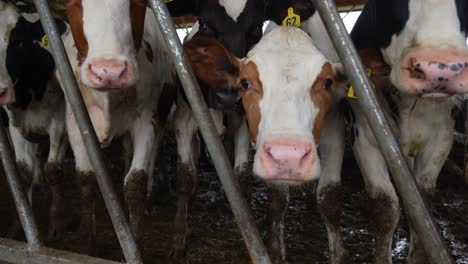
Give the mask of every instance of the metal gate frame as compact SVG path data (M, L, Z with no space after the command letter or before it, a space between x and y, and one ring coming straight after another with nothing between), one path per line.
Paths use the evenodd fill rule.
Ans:
M360 105L363 109L385 157L395 184L403 200L403 206L421 239L432 264L453 263L431 217L409 168L381 110L366 74L342 21L332 0L309 0L314 3L326 26L358 96ZM270 260L246 202L237 185L232 167L216 131L190 65L186 57L164 0L149 0L149 4L155 15L166 42L172 51L171 55L193 112L230 204L252 261L257 264L270 264ZM98 183L127 263L143 263L128 222L104 164L99 144L79 90L62 42L46 0L34 0L43 27L49 40L53 56L64 84L64 92L72 108L97 177ZM43 246L31 208L20 184L14 156L8 138L1 120L0 121L0 149L1 159L28 244L0 238L0 260L18 263L115 263L114 262L47 248Z

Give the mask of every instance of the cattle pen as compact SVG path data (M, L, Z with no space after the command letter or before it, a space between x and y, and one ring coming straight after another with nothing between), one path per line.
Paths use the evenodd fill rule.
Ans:
M402 202L402 208L418 234L431 264L455 263L425 202L404 156L382 110L365 70L343 24L333 0L311 0L321 16L335 46L352 85L355 89L359 104L364 111L386 160L395 186ZM258 264L267 264L272 263L262 239L261 233L257 228L255 218L236 180L233 167L220 139L196 79L178 36L171 16L164 0L149 0L148 4L155 16L167 45L171 51L170 57L173 61L191 109L200 129L201 135L220 181L251 262ZM60 36L49 8L47 0L33 0L46 33L57 68L63 82L66 99L70 103L86 147L87 153L97 177L97 182L124 257L123 263L146 263L134 237L123 207L101 150L99 141L94 130ZM0 151L2 163L8 183L27 242L16 241L0 237L0 262L13 263L122 263L117 261L112 261L46 247L27 196L22 188L12 149L3 123L8 122L0 119ZM352 5L353 1L336 1L340 6L348 7Z

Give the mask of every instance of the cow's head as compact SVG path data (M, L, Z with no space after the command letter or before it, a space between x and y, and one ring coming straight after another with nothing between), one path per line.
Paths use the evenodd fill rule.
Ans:
M393 84L403 93L416 94L431 98L449 96L453 94L468 92L468 49L466 43L466 32L468 24L468 4L463 0L430 1L412 0L404 0L384 1L370 0L367 4L352 33L353 40L358 49L375 48L380 49L385 60L392 68L390 77Z
M47 43L44 31L38 17L37 13L18 13L16 8L25 9L25 6L14 6L10 4L5 4L0 0L0 104L9 105L19 108L26 108L32 100L39 100L44 96L48 81L52 79L54 71L55 65L53 58L47 48ZM60 34L66 33L66 24L62 21L56 20Z
M263 1L247 0L238 0L234 1L228 0L205 0L199 2L199 10L196 12L199 18L198 34L215 38L231 52L238 57L244 57L249 49L262 37L262 28L265 15L264 14L265 5Z
M279 183L296 184L317 178L320 173L320 164L316 149L325 115L330 107L335 76L334 69L314 45L311 38L298 28L279 27L263 37L259 43L252 49L244 59L238 59L213 39L204 39L204 45L196 49L194 44L190 52L198 53L189 56L207 56L207 64L196 69L197 77L209 83L215 83L220 86L236 87L240 92L244 109L246 113L251 139L255 144L257 150L254 163L254 173L267 181Z
M136 56L136 52L141 47L146 10L146 0L67 0L67 13L76 47L78 51L78 59L80 66L80 78L83 84L92 88L105 90L129 88L134 86L139 77Z

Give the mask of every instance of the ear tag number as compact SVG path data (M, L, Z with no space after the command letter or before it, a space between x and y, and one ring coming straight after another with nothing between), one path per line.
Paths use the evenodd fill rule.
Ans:
M294 9L295 8L292 7L288 8L288 16L283 20L282 25L285 26L289 26L300 27L301 25L301 18L298 14L294 13Z
M47 48L49 44L49 43L48 39L46 35L44 35L41 40L41 46L45 48Z
M355 92L353 87L351 85L348 91L347 97L355 99L357 99L356 95L355 97ZM372 71L369 67L367 70L367 74L369 78L370 78L372 74Z

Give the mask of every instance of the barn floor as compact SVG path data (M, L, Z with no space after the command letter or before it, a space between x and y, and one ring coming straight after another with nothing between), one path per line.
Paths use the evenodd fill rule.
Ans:
M189 222L191 230L188 240L188 262L196 264L217 263L229 264L250 263L232 214L217 177L207 158L203 157L200 163L200 184L189 210L190 217ZM292 190L291 202L286 217L286 242L289 263L328 263L328 248L326 232L317 210L313 194L306 195L305 189ZM444 170L441 175L434 201L434 213L450 250L458 264L468 264L468 187L458 178ZM350 154L347 158L343 170L344 184L342 229L347 247L351 254L350 263L371 263L373 242L367 226L365 202L366 197L362 191L363 181ZM158 185L160 190L155 198L151 215L145 218L144 257L146 263L170 263L166 258L171 242L172 219L175 213L175 196L173 191L167 181ZM102 199L100 197L97 206L97 257L119 261L123 260L119 244L113 229ZM67 232L65 240L48 243L51 247L65 250L78 251L77 239L73 232L77 229L79 212L78 197L72 172L73 165L71 161L67 166L68 176L67 209L70 213L67 217ZM15 213L13 203L2 171L0 190L0 234L6 233ZM48 213L47 205L51 199L47 187L39 185L34 188L34 209L42 232L46 233ZM408 250L408 229L403 218L394 236L393 258L395 263L403 263ZM259 227L265 227L266 203L265 186L256 180L256 190L251 201L251 205ZM165 174L174 177L176 160L175 148L172 140L168 138L160 156L159 166ZM106 151L106 156L111 157L108 166L114 176L114 182L121 194L123 162L120 158L120 151L115 145Z

